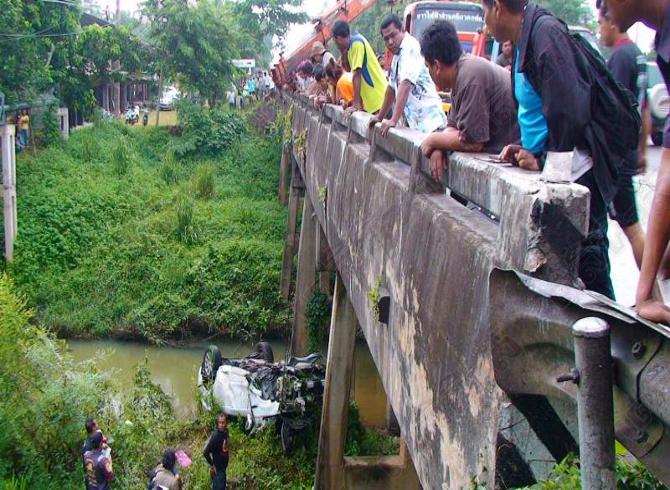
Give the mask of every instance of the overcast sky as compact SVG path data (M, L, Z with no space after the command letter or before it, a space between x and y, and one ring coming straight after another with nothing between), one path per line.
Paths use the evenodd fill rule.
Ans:
M628 33L631 37L638 45L642 51L647 52L651 49L653 43L654 35L652 30L640 24L635 24ZM301 39L308 35L310 30L310 26L296 26L289 31L287 38L287 53L293 49L300 43ZM303 3L305 10L310 17L316 17L326 6L334 4L336 0L305 0ZM142 0L120 0L120 6L122 10L133 12L137 11L138 7ZM107 7L110 12L114 12L116 8L116 0L97 0L103 9ZM595 12L595 1L587 0L592 7Z

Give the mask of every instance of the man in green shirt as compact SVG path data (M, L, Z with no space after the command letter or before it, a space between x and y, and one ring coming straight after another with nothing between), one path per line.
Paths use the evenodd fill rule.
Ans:
M333 26L332 31L334 40L353 75L354 97L352 105L348 110L352 112L362 110L374 114L378 112L382 106L387 86L387 80L373 49L365 38L356 32L351 36L349 24L342 20L338 20Z

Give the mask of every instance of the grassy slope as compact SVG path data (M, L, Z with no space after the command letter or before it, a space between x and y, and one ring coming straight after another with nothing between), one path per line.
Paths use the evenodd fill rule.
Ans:
M287 317L277 291L281 259L285 211L275 200L278 177L279 146L251 135L220 158L179 161L170 155L171 138L165 128L131 128L108 123L75 132L65 148L50 148L33 157L25 153L17 163L19 218L19 237L11 272L20 290L36 305L42 323L67 335L124 335L158 339L198 324L236 335L257 334L282 326ZM193 205L189 240L181 239L176 207ZM213 167L215 194L212 198L198 197L199 177Z

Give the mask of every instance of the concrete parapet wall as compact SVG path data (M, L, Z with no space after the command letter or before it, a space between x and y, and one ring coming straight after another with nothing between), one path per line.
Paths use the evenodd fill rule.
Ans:
M439 185L429 177L428 163L419 150L423 134L393 128L386 139L368 125L370 116L359 112L350 117L334 105L315 112L306 98L288 98L293 107L293 157L305 182L305 198L310 200L373 357L422 486L431 489L469 488L473 479L494 488L499 442L518 444L524 436L518 430L504 429L512 421L528 418L529 438L544 444L514 454L528 461L528 472L537 476L548 469L547 461L574 450L575 389L554 381L574 364L570 326L577 318L598 314L613 324L613 356L618 365L614 391L616 436L662 478L670 479L662 460L670 454L666 392L661 387L670 369L669 331L635 321L634 313L607 303L602 297L578 290L577 267L580 245L588 226L588 189L578 185L545 182L542 175L490 162L488 155L457 153L450 155L447 173ZM512 270L536 285L525 289L499 271ZM629 354L636 340L647 347L642 357L633 360ZM378 310L382 297L390 303L388 319ZM541 425L548 419L558 430L548 435ZM520 410L501 415L510 400ZM624 320L628 331L618 326Z

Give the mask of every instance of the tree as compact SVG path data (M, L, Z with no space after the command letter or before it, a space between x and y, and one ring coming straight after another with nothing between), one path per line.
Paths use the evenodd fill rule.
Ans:
M226 82L232 77L233 67L230 61L236 54L228 29L222 17L221 11L212 0L201 0L194 6L188 6L185 0L147 0L143 6L143 13L149 20L149 37L160 59L160 68L163 74L175 78L183 88L197 92L209 101L211 106L215 105L225 90Z
M383 19L390 13L394 13L402 18L405 7L413 0L401 0L394 5L390 4L383 0L378 0L376 4L366 11L357 19L352 24L353 30L360 32L370 43L377 55L384 53L385 47L380 32L380 26Z
M538 4L546 8L569 25L591 26L594 19L593 12L588 3L581 0L538 0Z
M88 116L97 103L92 90L99 84L111 81L122 81L123 73L134 75L139 73L147 64L148 51L138 38L131 33L130 28L125 26L107 27L96 25L91 25L82 29L81 33L77 36L74 51L69 57L69 64L64 68L59 76L57 93L66 103L71 108L77 110Z
M52 87L62 73L62 68L67 65L75 43L75 37L80 28L79 23L81 12L77 2L60 3L20 0L3 0L0 19L0 90L4 92L9 104L32 99L36 95Z
M270 64L272 41L275 36L281 44L290 25L303 23L308 20L305 14L297 10L302 4L302 0L241 0L224 2L224 6L229 7L228 21L233 20L232 24L239 27L236 31L241 56L257 59L263 65Z

